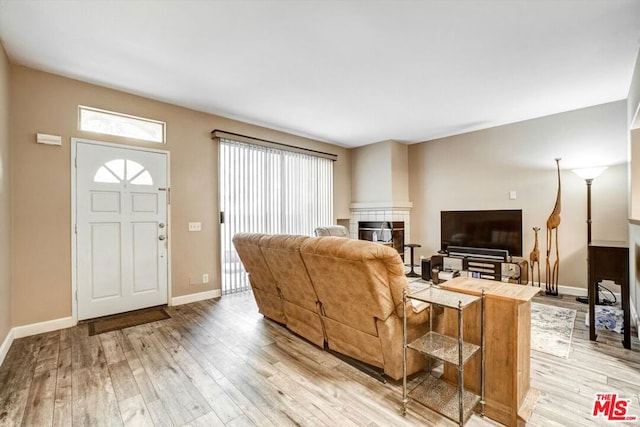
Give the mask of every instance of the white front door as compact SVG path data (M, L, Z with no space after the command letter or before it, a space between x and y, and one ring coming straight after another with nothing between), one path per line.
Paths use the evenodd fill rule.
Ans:
M76 268L78 320L83 320L167 303L168 261L167 238L167 153L131 148L124 148L78 141L76 148Z

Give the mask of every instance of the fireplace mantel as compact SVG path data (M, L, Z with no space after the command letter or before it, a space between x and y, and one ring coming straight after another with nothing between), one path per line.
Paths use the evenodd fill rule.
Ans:
M412 202L405 202L389 201L387 202L360 202L352 203L350 206L351 211L368 210L377 210L381 211L392 210L397 210L404 211L411 210L413 206Z

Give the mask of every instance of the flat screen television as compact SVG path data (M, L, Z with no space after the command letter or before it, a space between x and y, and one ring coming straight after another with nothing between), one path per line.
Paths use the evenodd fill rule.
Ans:
M522 210L475 210L473 211L441 211L441 250L447 251L448 246L459 246L463 247L507 250L510 256L522 256Z

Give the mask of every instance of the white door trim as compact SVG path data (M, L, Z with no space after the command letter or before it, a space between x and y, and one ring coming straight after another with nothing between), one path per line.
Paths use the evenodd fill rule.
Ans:
M77 258L76 235L75 231L77 218L76 217L76 208L77 199L76 189L77 171L75 164L78 143L134 150L145 152L158 153L165 154L167 159L167 188L171 189L170 164L170 151L115 143L110 143L80 138L71 137L71 142L71 223L71 284L72 318L74 323L77 323L78 319L77 288ZM167 300L169 305L171 305L172 284L171 277L171 249L172 245L171 228L172 224L171 217L171 212L170 193L168 190L167 199L167 287Z

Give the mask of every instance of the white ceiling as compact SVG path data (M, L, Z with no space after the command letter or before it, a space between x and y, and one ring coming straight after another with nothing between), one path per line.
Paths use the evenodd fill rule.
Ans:
M194 1L0 0L0 39L12 62L167 102L345 146L357 146L390 139L406 142L418 142L627 98L640 38L640 0L615 0L321 1Z

